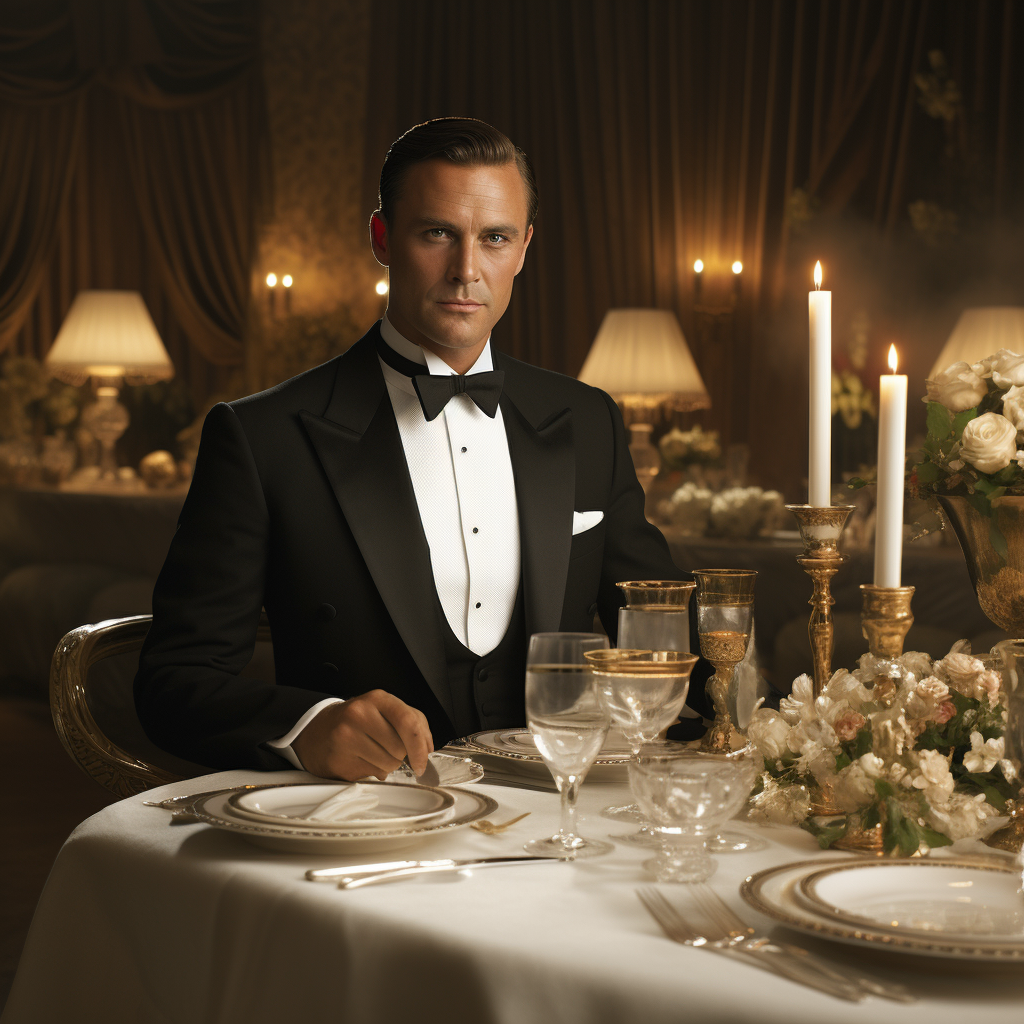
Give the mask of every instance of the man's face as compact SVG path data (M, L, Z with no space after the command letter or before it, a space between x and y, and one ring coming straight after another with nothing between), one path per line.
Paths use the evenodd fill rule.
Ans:
M445 160L432 160L413 165L405 173L389 225L375 215L371 220L371 241L376 259L389 270L388 318L403 336L440 356L460 373L474 363L493 327L508 306L515 276L520 272L533 229L527 226L527 200L525 187L515 162L498 166L453 164Z

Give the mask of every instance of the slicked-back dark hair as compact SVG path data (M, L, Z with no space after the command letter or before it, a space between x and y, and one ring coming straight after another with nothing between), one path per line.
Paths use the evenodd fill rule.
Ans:
M528 214L527 227L535 223L538 207L538 195L533 169L526 154L501 132L485 122L473 118L447 117L428 121L411 128L392 144L383 163L379 186L379 215L390 225L395 203L400 193L405 172L414 164L441 158L457 165L482 165L499 166L514 162L519 170L526 191Z

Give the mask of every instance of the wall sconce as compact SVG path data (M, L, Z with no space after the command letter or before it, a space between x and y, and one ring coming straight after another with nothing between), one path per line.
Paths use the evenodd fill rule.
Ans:
M739 260L735 260L732 264L731 268L734 276L734 295L738 300L741 290L741 277L743 269L743 263Z
M268 305L270 317L274 317L275 313L275 304L276 298L275 291L278 280L276 274L272 273L268 273L266 280L266 284L269 290L269 300Z

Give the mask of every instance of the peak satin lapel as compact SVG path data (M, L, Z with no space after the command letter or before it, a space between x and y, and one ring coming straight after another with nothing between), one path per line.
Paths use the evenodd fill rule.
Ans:
M559 631L561 621L572 536L572 522L575 493L575 468L571 411L565 408L535 429L509 397L503 393L500 403L508 437L514 472L520 528L527 633Z
M380 594L408 650L449 717L453 718L444 647L432 601L435 588L427 545L390 400L385 390L364 433L302 410L300 416Z

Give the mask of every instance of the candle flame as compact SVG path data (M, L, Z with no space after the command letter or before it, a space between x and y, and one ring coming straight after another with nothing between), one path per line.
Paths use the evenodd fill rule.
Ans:
M379 280L375 287L375 290L377 294L382 296L388 293L388 282L385 280Z
M282 279L282 283L285 288L290 288L293 283L293 279L291 275L285 274Z
M891 343L888 356L888 364L893 374L897 372L898 360L897 351L894 344Z
M700 274L704 271L704 263L702 259L698 259L694 262L693 267L695 273Z
M740 275L743 270L743 264L739 259L733 262L731 269L734 275Z
M817 261L814 270L814 280L815 288L820 290L822 282L822 270L820 261Z
M268 287L273 288L277 285L277 276L273 273L269 273L266 278L266 283Z

